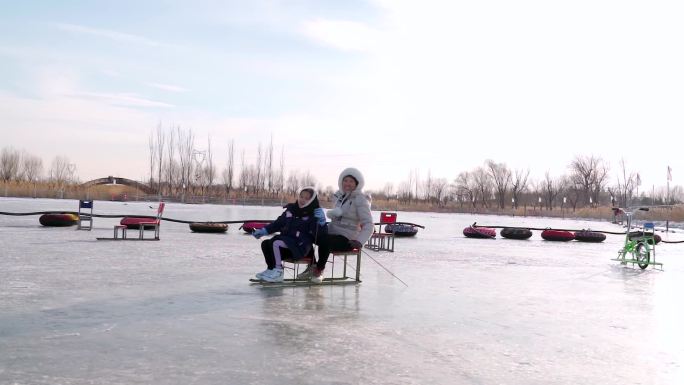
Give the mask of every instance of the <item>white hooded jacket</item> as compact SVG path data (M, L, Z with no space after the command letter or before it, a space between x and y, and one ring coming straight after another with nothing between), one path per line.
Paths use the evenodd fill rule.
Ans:
M335 198L334 208L327 211L327 216L332 220L328 225L328 233L340 235L344 236L350 240L356 240L362 244L367 242L374 230L374 226L370 208L370 202L363 192L363 188L365 183L363 176L360 171L354 168L347 168L341 172L338 181L339 190L332 196ZM349 175L353 177L358 181L357 189L345 195L342 186L342 182L344 177Z

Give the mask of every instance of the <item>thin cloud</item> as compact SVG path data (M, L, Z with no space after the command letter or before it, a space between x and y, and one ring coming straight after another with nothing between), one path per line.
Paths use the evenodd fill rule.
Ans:
M378 45L380 32L360 22L322 19L320 19L305 22L302 27L302 33L309 38L319 43L345 51L352 51L369 52L374 50Z
M123 93L104 93L85 92L73 94L72 96L83 99L91 98L101 100L113 105L120 106L150 108L148 107L163 108L168 108L175 107L174 105L149 99L141 97L135 94Z
M185 88L180 86L168 84L158 83L144 83L148 86L156 88L162 90L177 93L181 93L186 92L189 90Z
M164 43L140 36L121 32L103 29L88 27L80 25L61 23L57 23L53 25L60 30L75 33L88 35L106 38L114 41L126 43L132 43L156 47L177 47L170 44Z

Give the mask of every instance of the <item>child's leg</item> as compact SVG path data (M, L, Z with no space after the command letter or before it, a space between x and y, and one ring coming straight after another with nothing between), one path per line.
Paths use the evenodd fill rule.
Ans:
M261 242L261 247L268 270L269 269L274 269L277 265L281 265L280 259L277 264L275 259L273 243L274 243L272 239L268 239Z
M284 241L280 240L273 241L272 249L272 253L274 257L275 268L282 268L282 257L290 255L288 248Z

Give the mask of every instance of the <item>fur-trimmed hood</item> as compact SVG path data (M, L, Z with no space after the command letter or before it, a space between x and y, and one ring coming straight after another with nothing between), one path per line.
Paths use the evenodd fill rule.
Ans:
M340 191L343 191L342 182L345 176L351 176L357 180L358 184L354 192L362 192L365 182L363 175L358 169L351 167L347 168L340 173L338 180L338 187Z
M311 190L313 193L311 198L306 202L305 207L310 205L314 200L317 200L317 192L315 187L313 186L306 186L299 188L296 194L296 197L300 197L299 196L303 190ZM296 200L295 203L299 203ZM317 207L315 207L315 208L319 207L317 203Z

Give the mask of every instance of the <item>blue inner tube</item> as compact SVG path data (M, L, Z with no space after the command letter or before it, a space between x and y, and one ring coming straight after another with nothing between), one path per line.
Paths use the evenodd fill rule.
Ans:
M400 224L386 224L384 230L388 233L393 233L397 237L402 237L415 236L419 230L415 227L410 225Z

